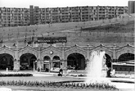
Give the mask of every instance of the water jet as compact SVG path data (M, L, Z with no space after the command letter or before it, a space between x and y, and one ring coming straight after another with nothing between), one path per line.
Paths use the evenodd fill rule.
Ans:
M85 83L88 84L92 83L105 84L109 84L112 82L106 78L107 74L106 74L108 69L105 63L106 61L105 55L105 51L93 51L91 54L90 59L89 57L89 61L86 68L86 73L87 71L86 76Z

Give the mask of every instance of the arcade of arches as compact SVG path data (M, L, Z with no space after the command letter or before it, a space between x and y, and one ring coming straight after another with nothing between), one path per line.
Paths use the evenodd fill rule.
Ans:
M108 47L102 45L95 47L91 47L87 46L83 47L76 45L74 46L69 47L71 48L66 48L68 47L64 46L63 50L59 49L58 47L50 46L46 48L44 46L44 50L39 50L30 46L27 46L17 51L13 52L10 51L11 49L7 47L1 47L0 50L1 50L0 55L0 70L6 70L8 67L8 70L38 70L49 71L54 70L58 68L69 69L80 70L84 70L86 67L91 53L96 47L96 50L103 50L107 53L105 54L106 60L106 64L108 68L112 67L112 62L116 61L118 62L129 61L134 60L134 47L130 45L127 45L123 47L114 48L112 47L108 48ZM50 53L51 52L53 53Z

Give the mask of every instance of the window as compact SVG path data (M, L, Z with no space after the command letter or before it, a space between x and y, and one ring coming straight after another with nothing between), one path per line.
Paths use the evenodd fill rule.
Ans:
M122 69L120 66L119 70L121 71Z
M124 68L124 71L128 71L127 68Z
M133 71L131 67L129 70L129 71Z

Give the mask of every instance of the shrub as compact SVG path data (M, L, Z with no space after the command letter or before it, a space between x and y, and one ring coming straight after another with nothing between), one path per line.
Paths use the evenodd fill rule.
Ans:
M56 88L54 87L59 88L66 88L81 89L106 89L110 90L109 89L115 90L117 89L113 86L108 84L102 84L94 83L96 84L91 83L93 84L88 84L77 82L71 82L67 83L63 82L47 82L43 81L45 82L33 81L23 81L19 80L21 81L0 81L0 86L26 86L33 87L31 86L40 87L52 87Z
M22 74L0 74L0 77L19 77L26 76L24 77L29 76L34 76L31 74L24 74L20 73Z

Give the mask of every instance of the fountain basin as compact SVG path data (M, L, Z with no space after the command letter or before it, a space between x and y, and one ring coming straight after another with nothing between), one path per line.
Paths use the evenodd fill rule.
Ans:
M1 87L0 86L0 91L12 91L12 89L11 88Z

